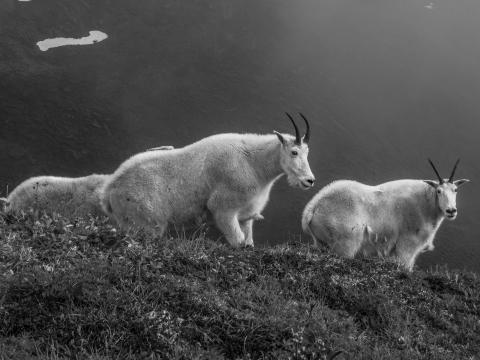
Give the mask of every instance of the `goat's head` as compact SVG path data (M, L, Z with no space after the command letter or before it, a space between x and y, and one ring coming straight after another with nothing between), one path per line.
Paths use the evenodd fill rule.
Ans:
M310 134L309 124L306 118L301 114L300 114L305 121L307 129L305 134L302 138L294 121L287 112L287 114L294 126L296 134L294 138L286 136L274 131L282 145L280 160L281 165L287 176L288 183L292 186L297 186L305 190L308 189L314 185L315 178L310 168L307 158L309 150L308 145Z
M457 212L456 202L457 188L470 180L464 179L453 181L453 178L458 164L460 159L458 159L454 167L449 179L442 179L432 162L429 160L438 178L438 182L430 180L425 180L426 183L435 188L439 206L442 212L447 219L452 220L456 218Z

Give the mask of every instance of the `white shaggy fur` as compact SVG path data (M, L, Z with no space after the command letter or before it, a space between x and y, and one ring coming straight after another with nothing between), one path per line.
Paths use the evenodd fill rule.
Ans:
M442 184L428 180L401 180L388 182L377 186L369 186L354 181L344 180L334 182L321 189L305 207L302 217L302 229L311 236L315 245L320 241L330 246L335 253L352 258L358 253L391 257L409 269L413 267L415 260L420 253L427 250L433 250L433 242L436 232L445 218L452 220L456 217L456 188L469 180L446 181Z
M150 229L157 235L161 236L169 223L178 223L201 217L207 210L211 212L218 228L225 234L228 241L232 246L253 245L252 230L252 221L263 218L260 214L268 200L271 187L280 176L285 173L290 185L306 189L310 188L315 180L308 163L308 136L298 144L294 136L277 134L275 135L235 134L221 134L208 137L183 148L163 152L147 152L135 155L122 164L103 187L101 197L104 211L115 218L123 226L140 226Z
M159 146L161 147L151 148L146 151L156 151L161 150L163 151L168 150L172 150L175 148L172 146Z
M89 214L95 217L105 215L100 205L99 192L100 187L103 186L109 175L100 175L94 174L89 176L74 178L47 176L40 176L31 178L19 184L8 197L5 210L10 211L27 210L31 208L37 210L53 211L68 217L80 216L85 217Z

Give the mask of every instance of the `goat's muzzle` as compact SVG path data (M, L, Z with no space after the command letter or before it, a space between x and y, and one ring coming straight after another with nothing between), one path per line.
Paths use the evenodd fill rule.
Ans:
M309 189L309 188L313 187L315 180L315 178L308 178L304 180L300 180L301 188L305 189Z

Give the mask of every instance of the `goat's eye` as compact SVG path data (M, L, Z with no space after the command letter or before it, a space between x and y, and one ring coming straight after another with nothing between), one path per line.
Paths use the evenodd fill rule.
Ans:
M438 188L437 193L440 194L441 192L440 188L439 190Z
M457 192L457 189L454 189L454 192Z
M293 152L292 150L292 155L297 156L298 154L298 152L294 150Z

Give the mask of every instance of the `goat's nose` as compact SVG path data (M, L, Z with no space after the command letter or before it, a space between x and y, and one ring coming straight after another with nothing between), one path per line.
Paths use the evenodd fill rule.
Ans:
M311 179L307 179L307 181L312 187L315 181L315 178Z
M454 215L457 211L457 209L455 208L451 208L453 209L448 209L445 211L449 214Z

